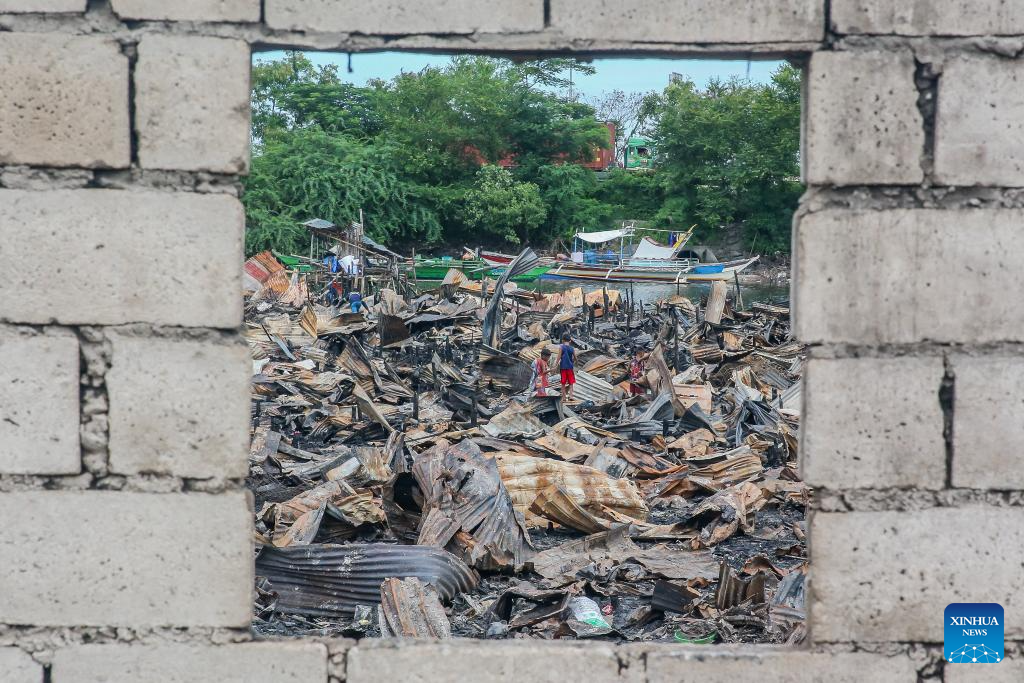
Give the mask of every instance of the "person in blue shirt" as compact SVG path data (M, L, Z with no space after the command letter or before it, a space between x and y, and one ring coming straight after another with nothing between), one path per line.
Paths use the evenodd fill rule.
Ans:
M354 291L349 294L348 299L352 313L358 313L361 308L368 310L368 309L359 292Z
M575 350L571 343L570 335L566 333L562 338L562 343L560 346L560 358L559 363L562 401L572 401L574 396L574 386L576 382L574 370L575 366Z

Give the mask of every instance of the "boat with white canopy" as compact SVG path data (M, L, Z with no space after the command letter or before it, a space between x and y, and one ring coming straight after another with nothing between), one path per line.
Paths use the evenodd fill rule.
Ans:
M576 234L571 262L560 261L543 277L615 282L643 282L681 284L730 280L757 261L759 257L724 263L700 263L697 259L679 258L678 255L692 237L696 226L683 233L669 233L670 245L662 245L645 235L635 246L631 239L627 249L626 238L633 238L637 230L634 223L630 223L617 230ZM599 245L605 245L602 253Z

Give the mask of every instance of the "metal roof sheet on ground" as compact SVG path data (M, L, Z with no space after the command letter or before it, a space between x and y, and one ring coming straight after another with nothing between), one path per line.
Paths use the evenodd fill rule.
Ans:
M279 595L275 609L280 612L316 616L352 615L357 605L379 604L381 600L381 583L387 578L416 578L435 587L442 599L449 600L458 594L472 590L479 580L475 572L457 557L440 548L424 546L378 544L317 545L282 548L264 547L256 561L256 574L269 580L271 589Z

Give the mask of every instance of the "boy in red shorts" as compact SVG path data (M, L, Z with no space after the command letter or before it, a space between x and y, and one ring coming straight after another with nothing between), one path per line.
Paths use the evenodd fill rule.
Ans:
M575 351L571 343L571 339L569 334L564 334L562 338L562 343L560 347L560 371L561 391L562 401L573 401L575 378L574 370L575 366Z

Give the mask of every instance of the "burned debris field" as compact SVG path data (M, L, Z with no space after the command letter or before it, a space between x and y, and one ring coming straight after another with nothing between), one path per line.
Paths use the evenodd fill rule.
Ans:
M314 281L263 256L250 261L247 271L260 273L246 297L247 335L253 358L250 488L256 501L256 632L262 636L339 635L354 637L597 639L616 641L705 643L798 643L804 638L805 518L810 492L797 475L800 385L804 349L792 340L786 303L740 302L725 281L656 301L636 300L628 288L573 288L541 295L510 281L537 264L528 248L495 281L471 282L456 270L432 286L415 288L404 278L379 275L359 314L316 302ZM576 383L573 397L562 400L558 367L564 334L574 350ZM550 351L548 388L533 373L545 349Z

